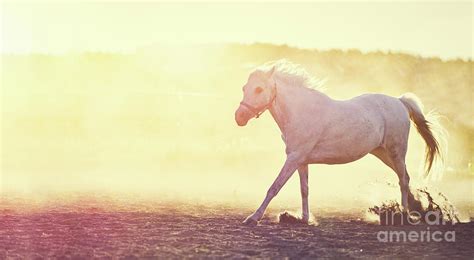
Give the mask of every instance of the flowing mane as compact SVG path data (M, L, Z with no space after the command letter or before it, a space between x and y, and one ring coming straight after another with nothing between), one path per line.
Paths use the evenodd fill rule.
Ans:
M300 65L291 62L285 59L279 59L281 60L271 61L257 67L254 72L258 71L267 72L274 68L275 68L274 75L279 79L284 81L288 83L292 86L300 86L317 90L322 91L324 90L324 84L326 80L316 78L312 76Z

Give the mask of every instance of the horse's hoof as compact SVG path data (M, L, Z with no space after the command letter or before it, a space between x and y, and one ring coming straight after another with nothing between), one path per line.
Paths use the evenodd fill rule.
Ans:
M243 224L249 226L256 226L258 223L258 221L253 219L249 217L245 219L242 223Z

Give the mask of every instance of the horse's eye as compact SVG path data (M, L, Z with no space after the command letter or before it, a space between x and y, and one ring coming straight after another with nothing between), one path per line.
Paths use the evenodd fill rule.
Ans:
M256 94L260 94L263 90L264 89L260 87L256 87L255 90L255 92Z

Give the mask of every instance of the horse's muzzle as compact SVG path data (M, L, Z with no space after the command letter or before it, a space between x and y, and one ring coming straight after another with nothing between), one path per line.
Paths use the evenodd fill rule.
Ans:
M241 106L239 106L235 113L235 120L238 126L245 126L248 122L252 116L252 114L245 108Z

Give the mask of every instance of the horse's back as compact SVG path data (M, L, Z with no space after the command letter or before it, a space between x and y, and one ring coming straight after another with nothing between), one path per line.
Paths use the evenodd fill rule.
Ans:
M381 115L388 124L394 123L398 123L401 121L405 122L409 122L409 116L408 112L399 98L386 95L382 94L365 94L360 96L356 97L348 101L353 101L366 108L370 112L374 112Z

